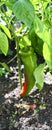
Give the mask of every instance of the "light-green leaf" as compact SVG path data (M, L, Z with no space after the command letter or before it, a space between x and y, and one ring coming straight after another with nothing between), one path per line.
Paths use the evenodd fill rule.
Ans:
M33 23L34 19L34 8L31 2L29 1L31 0L18 0L14 5L13 7L13 11L16 17L16 18L20 20L28 26L29 26Z
M37 86L39 90L42 90L44 82L44 78L43 75L45 64L41 64L35 69L34 74L34 78L35 76Z
M52 69L52 48L50 47L45 43L44 42L43 49L43 54L44 58L46 61L50 69Z
M36 34L45 42L49 45L50 43L50 34L46 27L40 19L36 16L35 15L34 25L34 29Z
M5 32L4 34L1 30L0 33L0 49L4 55L7 55L8 49L8 40L6 34L5 36Z
M0 62L1 65L9 72L11 72L9 66L4 62Z
M1 23L0 24L0 28L2 28L4 32L5 32L9 39L10 38L11 40L11 35L9 30L6 26Z

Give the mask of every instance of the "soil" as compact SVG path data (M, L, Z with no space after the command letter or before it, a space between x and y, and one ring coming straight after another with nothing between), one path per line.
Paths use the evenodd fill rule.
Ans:
M20 87L18 73L18 68L16 64L17 63L13 63L10 67L12 71L12 73L11 74L7 73L7 74L2 76L1 78L0 76L0 130L51 130L52 128L52 76L49 75L49 73L46 73L46 75L44 75L44 86L42 91L40 93L38 90L36 86L35 85L31 92L27 97L20 97ZM23 73L23 64L21 68L22 70Z

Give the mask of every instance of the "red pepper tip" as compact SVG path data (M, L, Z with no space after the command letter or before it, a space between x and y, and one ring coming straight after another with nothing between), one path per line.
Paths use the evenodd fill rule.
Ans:
M25 80L23 85L22 88L21 93L20 91L20 96L24 96L26 92L27 86L26 80Z

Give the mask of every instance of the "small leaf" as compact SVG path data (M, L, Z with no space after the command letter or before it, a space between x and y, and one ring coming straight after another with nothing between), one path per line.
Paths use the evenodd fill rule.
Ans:
M37 109L34 109L34 110L35 115L38 111Z
M41 90L43 87L44 79L43 75L45 64L41 64L35 69L34 73L34 77L35 77L38 89Z
M10 69L8 65L4 62L2 63L1 61L0 63L9 73L10 71Z
M5 36L5 32L4 34L1 30L0 33L0 49L4 55L7 55L8 49L8 40L6 34Z
M9 30L6 26L1 23L0 22L0 27L1 27L8 37L9 38L11 39L11 35Z
M46 104L43 102L44 103L40 104L39 109L42 110L46 109Z

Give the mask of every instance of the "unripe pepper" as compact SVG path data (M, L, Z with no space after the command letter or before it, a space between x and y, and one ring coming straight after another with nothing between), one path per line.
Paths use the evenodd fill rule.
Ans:
M27 96L29 92L30 92L33 87L35 83L35 79L33 75L33 73L37 66L37 62L36 55L32 49L31 47L29 50L21 50L19 53L21 57L21 59L24 65L24 69L25 81L24 85L22 86L23 94L21 94L19 95L26 96ZM25 91L24 92L24 90L25 90Z

